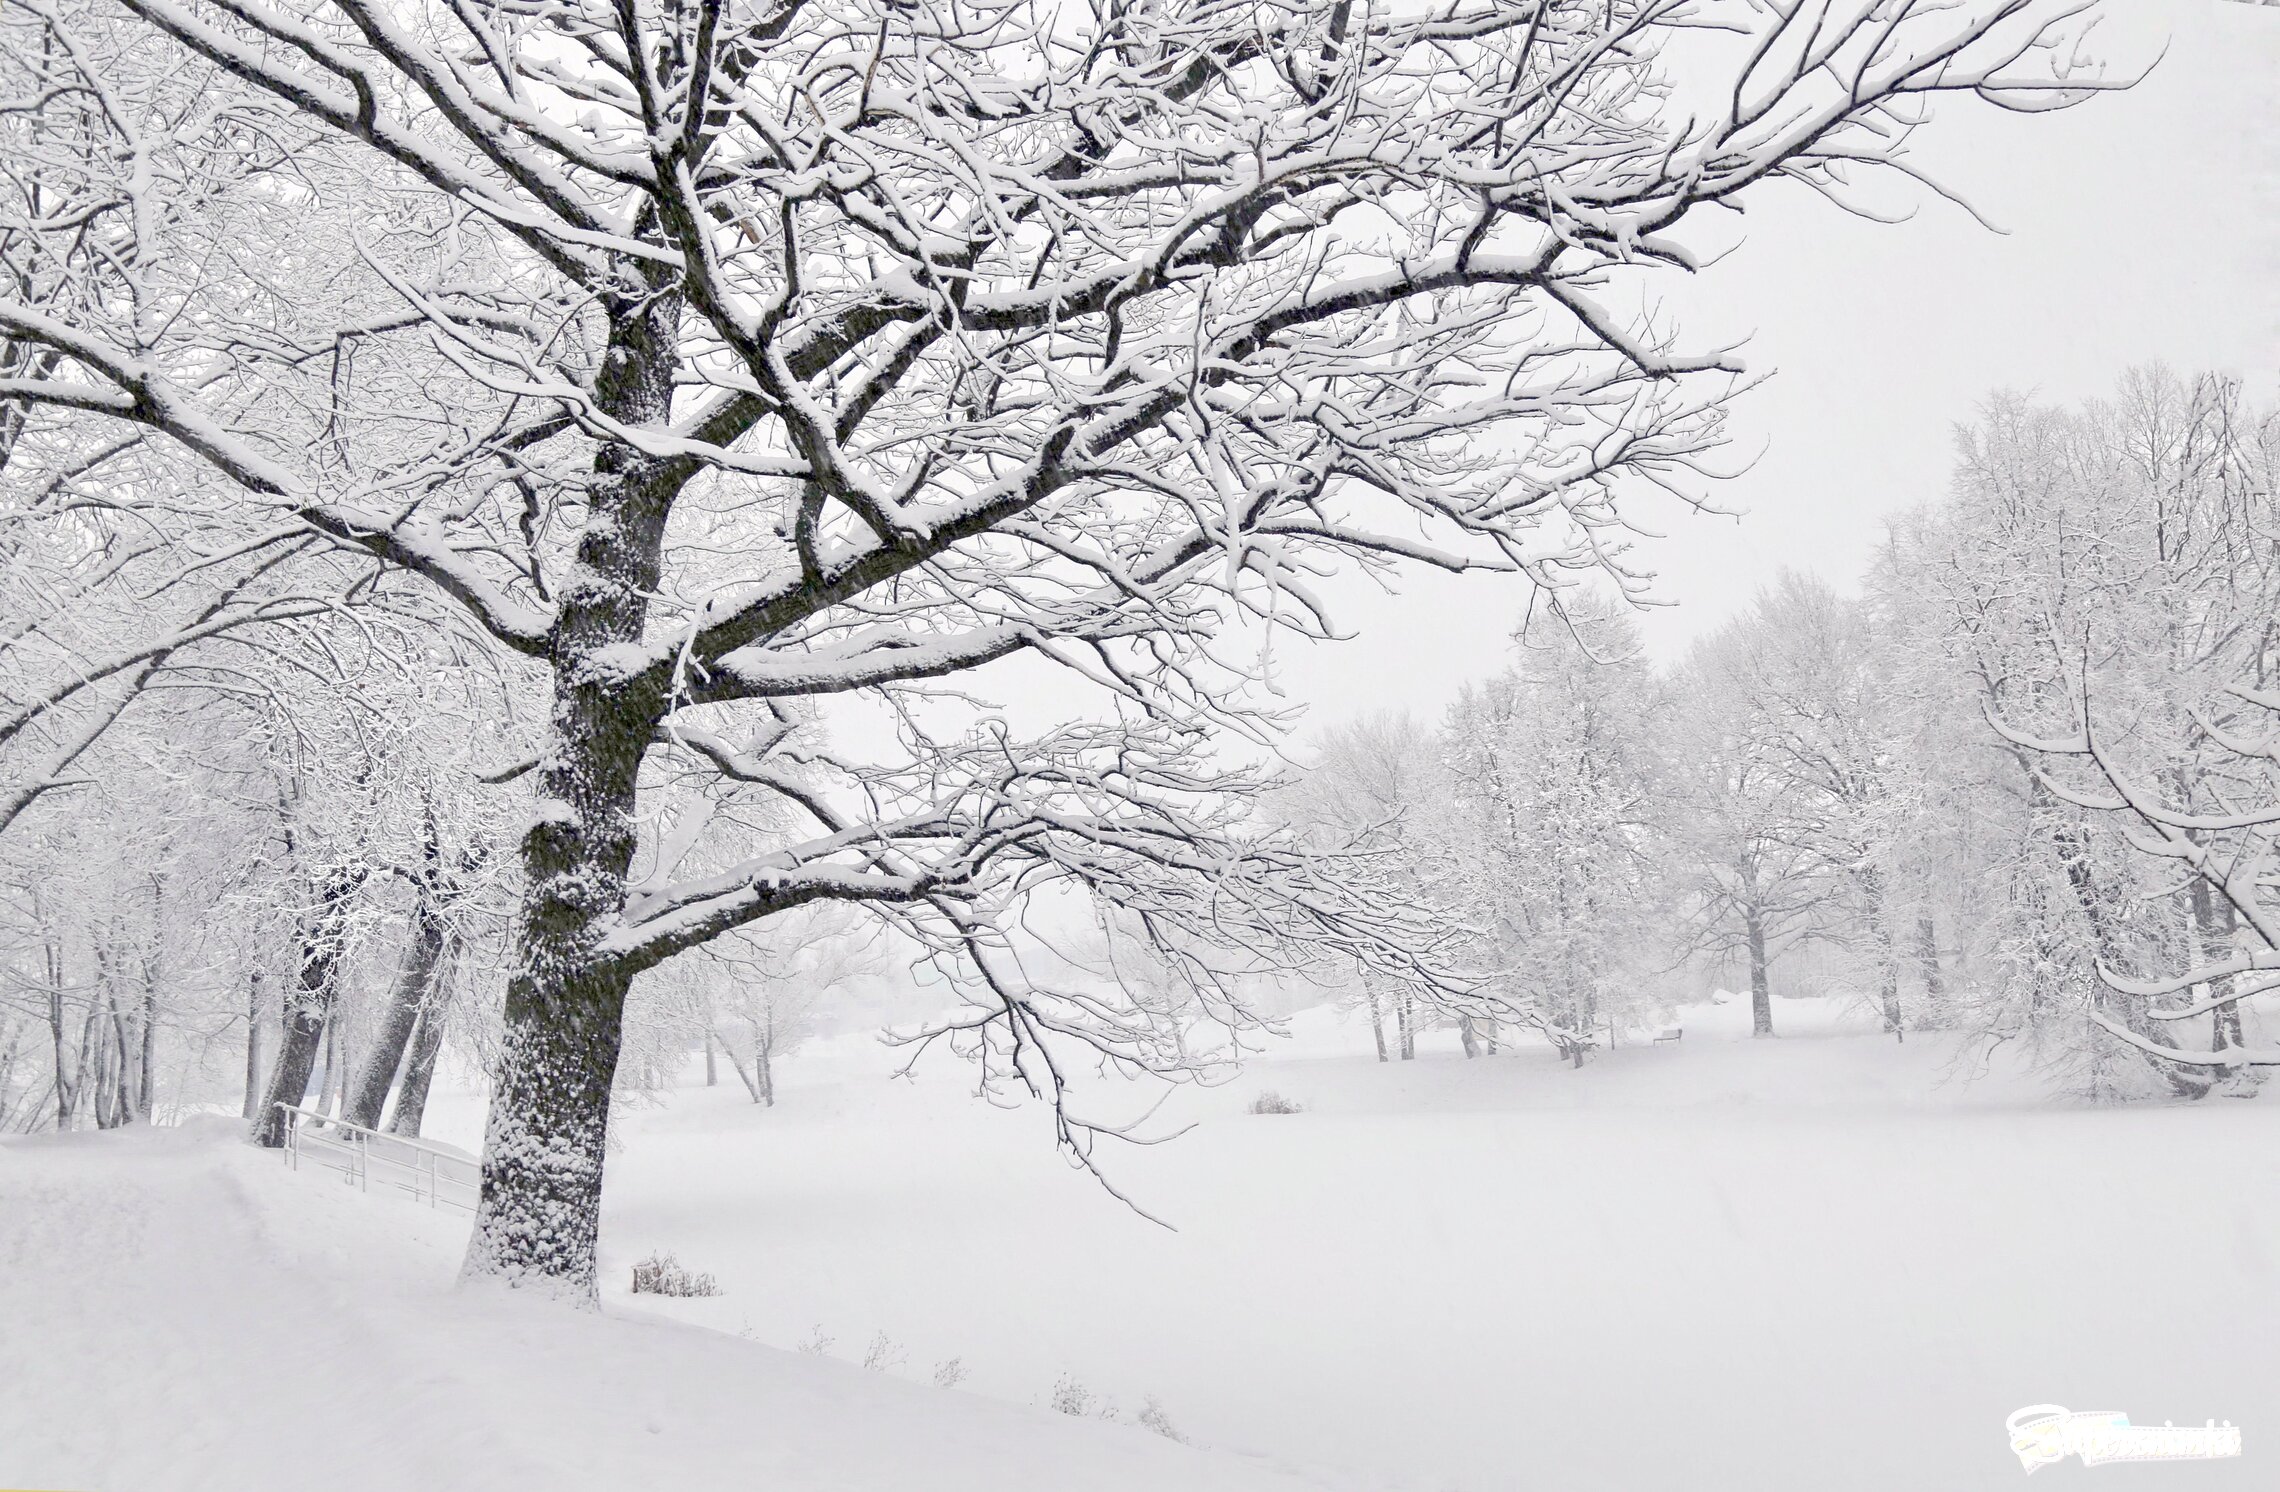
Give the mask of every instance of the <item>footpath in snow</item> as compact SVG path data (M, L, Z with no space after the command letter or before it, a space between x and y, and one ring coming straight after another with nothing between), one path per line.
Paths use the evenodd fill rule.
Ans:
M103 1492L630 1492L634 1489L766 1489L770 1492L1162 1492L1304 1492L1317 1484L1238 1457L1192 1450L1128 1426L1096 1423L919 1384L613 1308L602 1317L451 1286L465 1223L394 1199L351 1192L322 1171L286 1172L275 1154L244 1147L231 1123L0 1144L0 1487Z

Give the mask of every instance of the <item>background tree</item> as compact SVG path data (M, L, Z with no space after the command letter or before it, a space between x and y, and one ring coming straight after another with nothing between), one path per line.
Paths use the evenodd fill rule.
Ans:
M1614 608L1601 604L1523 634L1519 662L1504 675L1463 692L1449 713L1441 741L1445 795L1439 806L1431 894L1462 918L1493 1003L1510 1019L1539 1031L1574 1065L1639 1009L1662 868L1653 721L1661 709L1660 685L1639 653L1636 628Z
M1310 762L1284 795L1282 809L1308 834L1341 848L1369 854L1400 884L1421 887L1433 874L1423 858L1442 852L1429 838L1430 800L1444 783L1437 761L1439 744L1407 714L1373 713L1319 733ZM1363 963L1344 982L1349 1002L1367 1010L1379 1061L1414 1059L1416 1034L1431 1008L1411 983L1391 978ZM1395 1038L1389 1046L1387 1031L1390 1020ZM1473 1036L1468 1026L1468 1054Z
M1674 876L1683 887L1677 943L1684 953L1743 959L1751 995L1753 1035L1774 1035L1770 973L1782 953L1837 930L1842 876L1807 829L1780 749L1775 702L1759 692L1769 620L1761 609L1746 613L1694 649L1674 679L1668 741L1670 802L1665 812L1674 843Z

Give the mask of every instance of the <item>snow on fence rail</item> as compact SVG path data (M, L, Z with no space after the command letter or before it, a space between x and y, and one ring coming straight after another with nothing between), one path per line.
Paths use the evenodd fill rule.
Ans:
M284 1150L288 1166L297 1170L304 1159L343 1172L344 1181L369 1192L375 1185L402 1190L432 1206L474 1211L479 1192L479 1163L432 1143L377 1131L282 1101L277 1106L286 1117Z

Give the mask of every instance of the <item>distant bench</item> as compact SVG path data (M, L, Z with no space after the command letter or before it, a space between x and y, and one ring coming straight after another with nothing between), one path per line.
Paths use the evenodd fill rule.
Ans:
M1653 1038L1653 1042L1658 1043L1679 1041L1683 1035L1683 1027L1674 1027L1658 1032Z

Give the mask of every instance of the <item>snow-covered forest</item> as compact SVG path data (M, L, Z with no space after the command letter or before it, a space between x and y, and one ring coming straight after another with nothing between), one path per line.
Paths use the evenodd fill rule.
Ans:
M2280 572L2272 545L2280 418L2247 402L2234 380L2133 370L2111 396L2070 409L1998 394L1959 430L1952 492L1892 519L1873 569L1843 585L1795 571L1769 578L1747 606L1670 668L1647 663L1629 609L1598 590L1554 594L1516 635L1512 667L1465 690L1439 722L1373 714L1325 734L1293 793L1293 818L1327 844L1369 843L1408 897L1437 911L1467 978L1453 985L1359 975L1347 997L1368 1012L1381 1054L1409 1055L1420 1023L1455 1023L1472 1053L1504 1025L1536 1033L1571 1060L1668 1025L1672 999L1724 984L1749 992L1756 1035L1776 1035L1771 992L1854 995L1897 1042L1916 1030L1960 1031L1974 1044L2018 1042L2064 1087L2098 1099L2237 1092L2280 1054L2244 1038L2242 1002L2280 962L2269 903L2280 740Z
M0 54L0 1483L153 1488L616 1486L1421 1488L1810 1486L1837 1445L1882 1446L1853 1486L1982 1486L2019 1475L2018 1406L2143 1392L2146 1419L2253 1414L2280 1395L2264 1263L2280 1200L2255 1190L2280 1034L2280 275L2280 114L2225 81L2280 69L2280 24L2233 0L1640 0L7 0ZM2089 353L2073 325L1967 349L1975 373L1909 389L1904 355L1862 345L1908 443L1816 387L1839 369L1722 329L1841 305L1974 337L1932 283L1875 273L1839 233L2009 235L1973 160L2091 137L2163 202L2147 241L2020 237L2094 266L2102 296L2227 307ZM1751 510L1791 480L1768 452L1819 442L1850 471L1937 471L1895 505L1821 483L1850 547L1818 551ZM1399 669L1331 664L1388 613L1485 666L1445 695ZM2148 1189L2049 1207L2028 1184L2104 1149ZM1765 560L1704 585L1663 576L1696 535L1763 533ZM2046 1345L1984 1352L1925 1324L1948 1301ZM2022 1299L2047 1268L2107 1337ZM1632 1389L1700 1404L1635 1437ZM1751 269L1768 242L1807 256L1810 285ZM1912 1460L1898 1418L1948 1418Z

